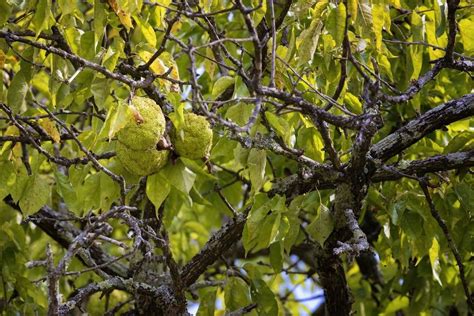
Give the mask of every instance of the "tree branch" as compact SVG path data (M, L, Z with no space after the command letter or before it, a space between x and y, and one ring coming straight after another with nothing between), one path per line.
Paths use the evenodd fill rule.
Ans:
M410 121L404 126L372 146L370 153L372 158L384 161L402 152L402 151L418 141L431 132L442 127L457 121L474 115L474 94L468 94L460 98L446 102L426 112L419 117Z
M8 42L20 42L40 49L54 54L59 56L72 62L78 64L83 67L89 68L98 72L101 73L108 78L116 80L124 83L128 85L133 88L144 88L149 86L152 82L152 80L144 80L136 81L128 77L118 73L112 72L100 65L89 61L81 57L58 48L30 40L17 35L11 32L0 30L0 38L4 38Z
M421 175L428 173L474 167L474 150L466 151L434 156L423 159L411 161L406 161L396 164L379 166L379 167L371 178L371 182L395 181L406 176ZM289 197L307 193L316 190L325 190L335 188L338 183L344 180L343 174L336 174L328 178L312 173L305 176L297 175L293 175L280 179L274 184L272 190L268 193L271 195L279 194Z
M81 232L81 230L72 224L69 219L76 217L72 214L68 213L60 213L47 206L44 206L36 213L28 217L26 220L32 222L63 247L67 249L72 242ZM128 273L128 269L120 263L114 261L115 257L109 255L96 245L94 244L82 252L78 253L78 257L86 266L91 267L108 263L110 263L99 269L110 275L115 276L126 277ZM14 202L11 196L7 196L3 201L17 211L22 212L18 204Z
M192 258L183 268L181 274L181 278L184 286L188 287L194 283L198 279L200 275L204 273L209 265L213 264L220 256L223 253L231 247L236 241L240 239L245 224L246 216L242 213L240 213L213 235L199 253Z

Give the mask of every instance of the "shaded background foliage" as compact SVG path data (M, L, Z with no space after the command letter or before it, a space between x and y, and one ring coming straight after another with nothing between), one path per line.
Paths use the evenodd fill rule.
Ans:
M472 313L474 223L473 132L474 97L472 91L474 13L472 1L349 0L345 1L238 0L234 1L108 0L71 1L61 0L5 0L0 3L0 64L2 71L0 90L0 202L1 231L0 244L1 279L0 310L7 314L64 314L80 310L95 314L184 314L187 306L199 304L198 315L253 315L318 314L345 315L351 310L363 315ZM128 105L133 95L148 96L164 110L169 126L180 124L185 110L206 116L213 128L214 144L208 161L183 159L174 155L160 172L141 179L126 172L115 157L115 136L131 116Z

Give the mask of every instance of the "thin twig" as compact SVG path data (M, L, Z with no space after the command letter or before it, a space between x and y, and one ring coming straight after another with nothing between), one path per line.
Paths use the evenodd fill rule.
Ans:
M470 311L474 313L474 303L470 293L469 288L468 282L465 275L465 268L462 262L461 256L453 239L446 223L439 213L436 209L431 197L428 187L426 179L420 179L419 184L425 196L427 202L429 206L432 217L435 219L443 232L448 243L448 245L455 258L457 265L459 269L459 273L461 281L466 297L467 304Z

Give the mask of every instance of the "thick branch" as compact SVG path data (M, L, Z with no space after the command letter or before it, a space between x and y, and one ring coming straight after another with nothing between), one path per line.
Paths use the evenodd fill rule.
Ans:
M427 173L452 170L474 166L474 150L452 153L444 155L440 155L429 157L425 159L410 161L400 164L388 165L380 167L371 178L371 182L395 181L408 175L423 175ZM341 174L337 177L327 178L323 178L319 175L312 174L302 178L300 175L293 175L279 180L273 187L269 194L278 194L288 196L294 196L317 190L333 189L343 178Z
M427 173L473 167L474 165L474 150L469 150L471 151L451 153L444 155L433 156L425 159L408 162L398 165L390 165L380 169L376 172L372 179L373 182L392 181L397 180L405 176L423 175Z
M207 267L215 262L220 256L223 253L231 247L233 243L240 239L245 224L246 218L245 214L240 213L213 235L199 253L192 258L182 269L181 278L184 286L187 287L193 284L198 279L200 275L206 271Z
M172 295L170 295L170 289L165 285L161 286L157 288L145 283L136 282L131 279L124 279L120 277L114 277L98 283L92 283L78 290L76 294L65 303L60 306L59 311L59 315L69 315L71 311L83 301L95 293L115 289L126 291L130 293L136 293L154 297L161 303L163 307L173 306L175 303Z
M419 117L410 121L404 126L372 146L370 153L373 158L384 161L400 153L404 150L424 137L431 132L442 127L457 121L468 117L474 115L474 94L469 94L457 99L447 102L428 111Z

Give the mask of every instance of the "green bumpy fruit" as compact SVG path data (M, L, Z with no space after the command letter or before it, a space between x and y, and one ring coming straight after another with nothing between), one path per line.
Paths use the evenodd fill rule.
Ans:
M178 130L174 129L171 134L171 138L176 152L182 157L192 159L198 159L207 157L211 149L213 133L208 122L205 117L197 115L193 113L184 113L184 125L179 128Z
M160 107L152 100L144 97L133 97L132 103L136 110L136 112L131 119L117 134L118 141L130 149L137 150L148 150L155 147L165 131L165 119Z
M119 142L117 142L116 147L116 151L117 157L126 170L135 175L142 176L150 175L159 171L167 162L169 154L168 150L158 151L154 146L150 149L144 150L134 150Z
M160 151L155 148L165 132L165 119L160 107L152 100L143 97L134 97L131 102L134 107L134 112L130 120L117 134L116 154L118 159L126 170L133 174L140 176L146 176L157 172L166 164L169 154L168 150Z

